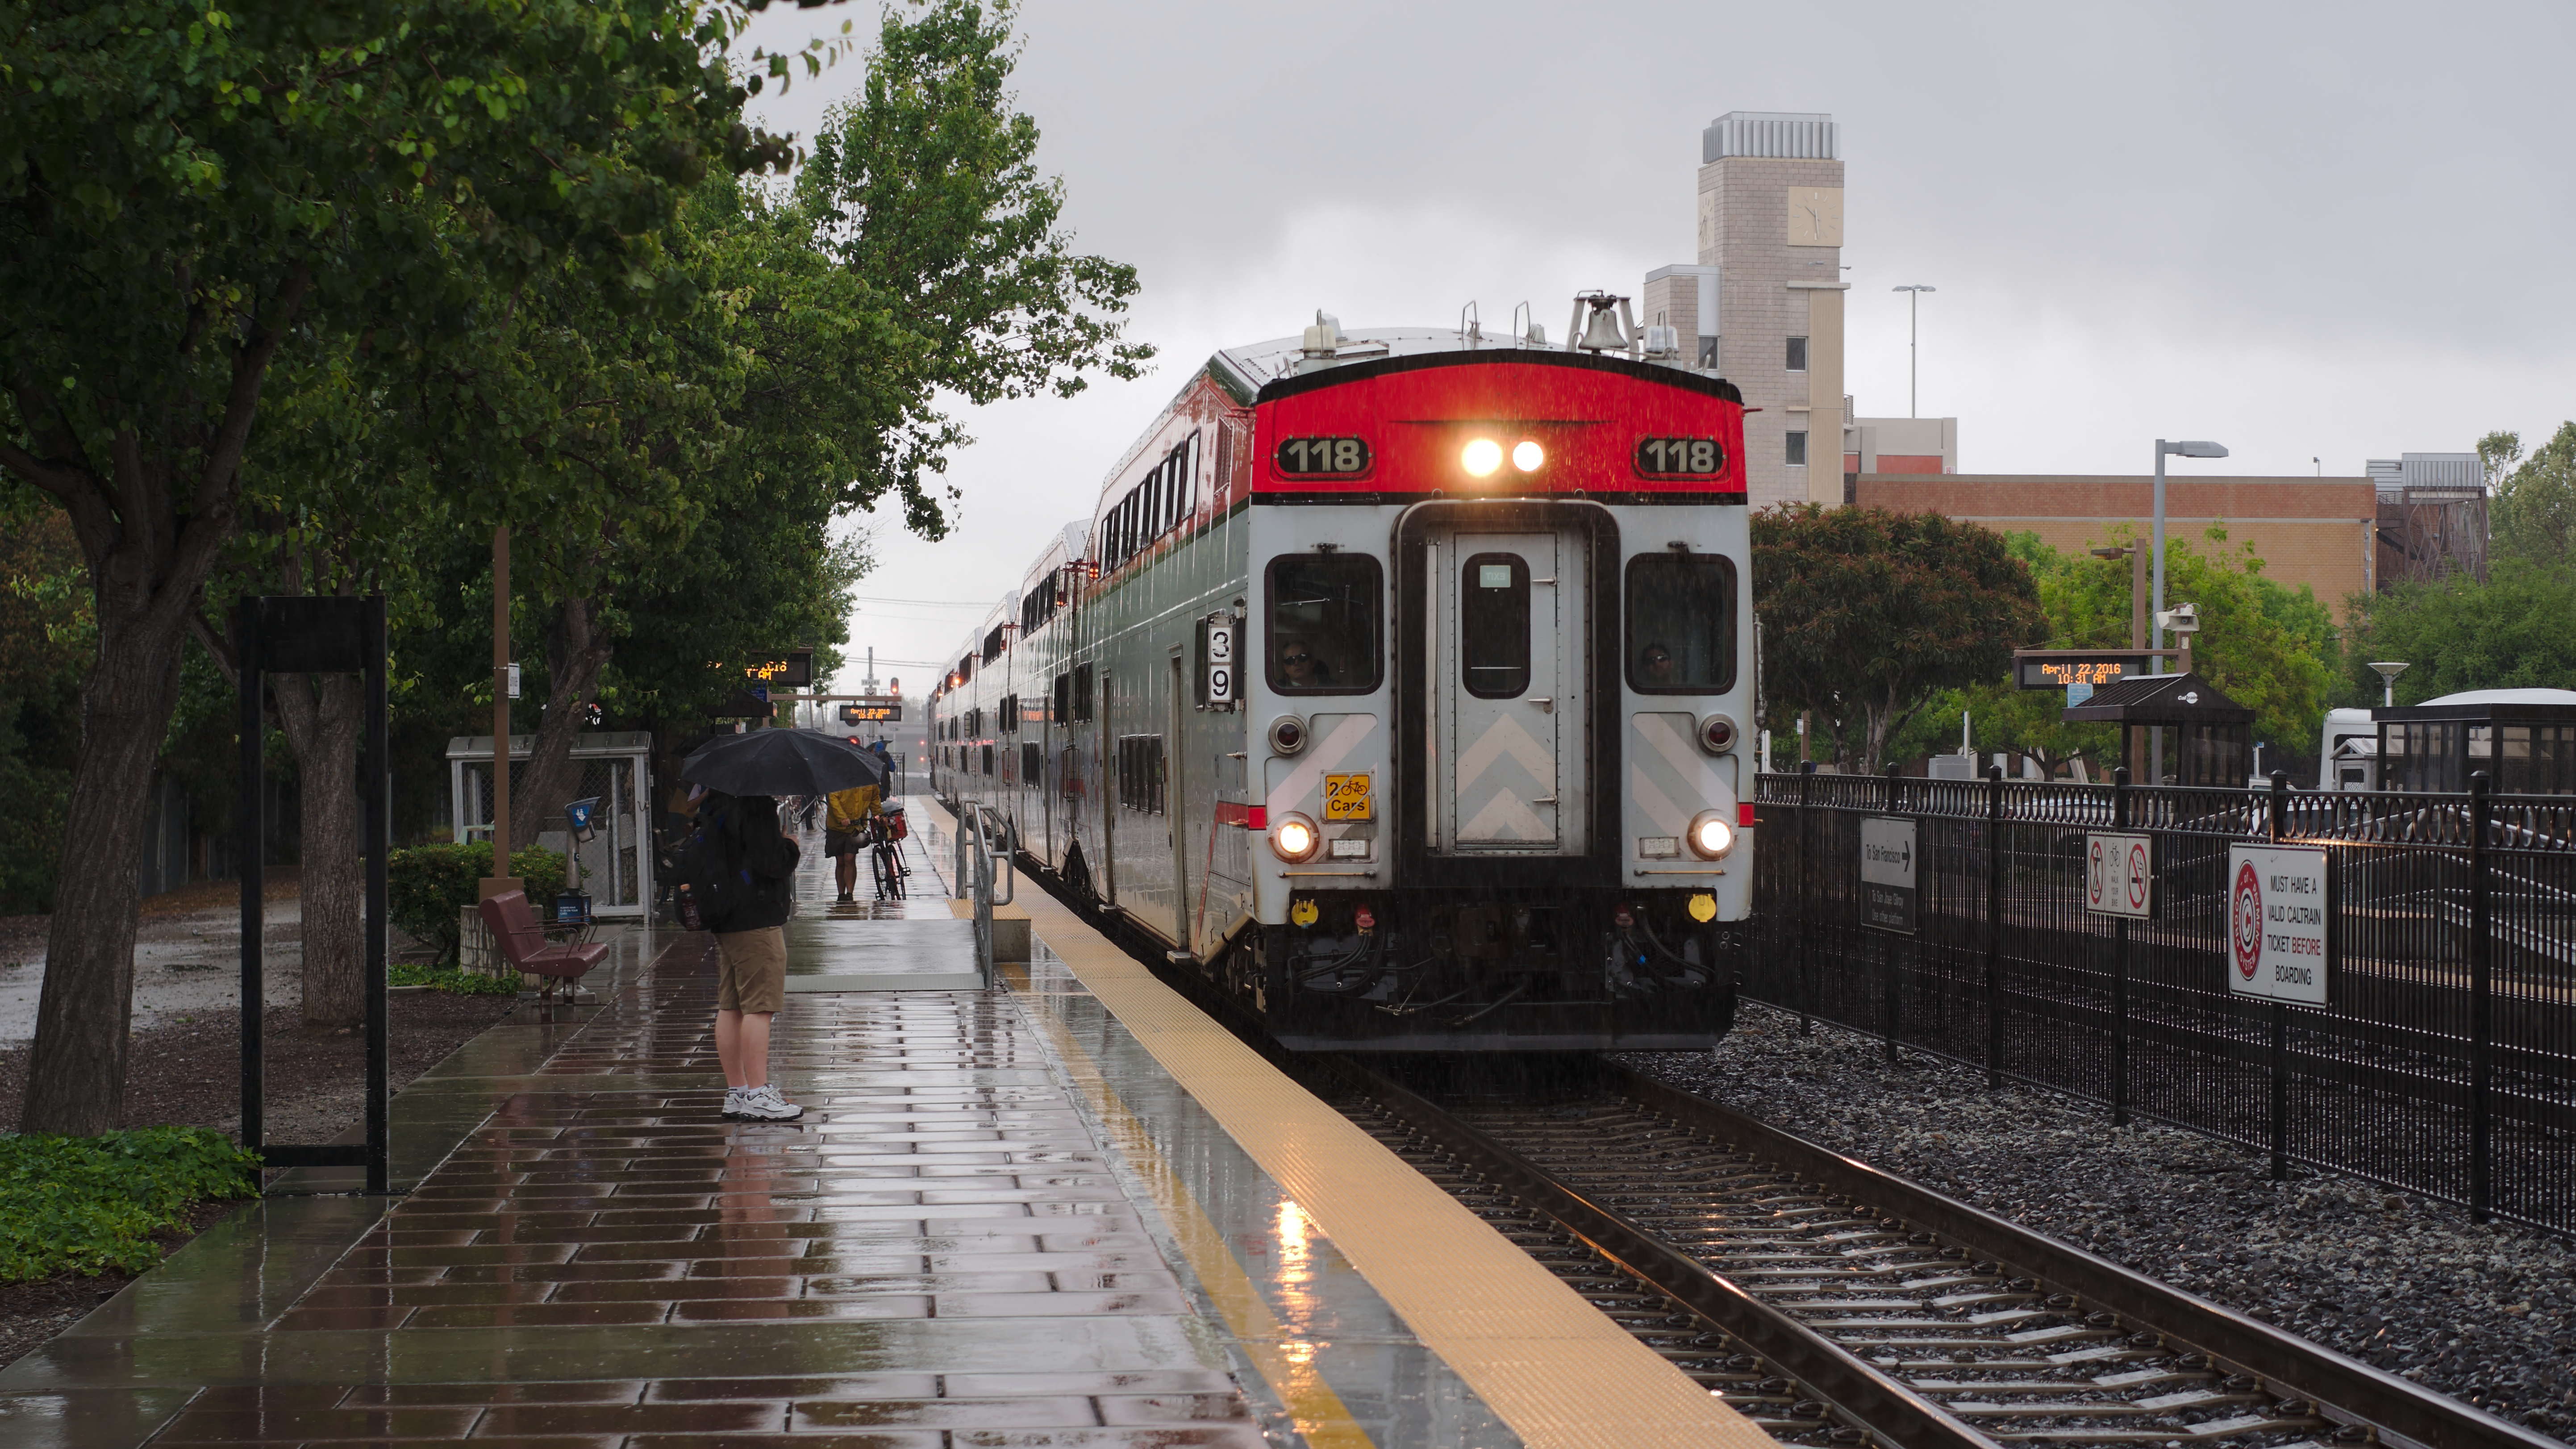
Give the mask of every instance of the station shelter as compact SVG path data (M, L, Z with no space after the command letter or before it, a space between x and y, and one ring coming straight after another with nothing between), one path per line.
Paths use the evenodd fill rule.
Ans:
M2191 786L2244 788L2250 780L2254 710L2238 704L2197 673L2188 671L2179 674L2135 676L2100 686L2084 702L2065 708L2062 718L2069 723L2113 723L2122 727L2121 758L2129 763L2133 781Z
M2487 772L2497 794L2576 794L2576 690L2524 688L2469 691L2443 696L2419 705L2375 708L2370 712L2377 729L2381 788L2405 791L2464 792L2475 772Z

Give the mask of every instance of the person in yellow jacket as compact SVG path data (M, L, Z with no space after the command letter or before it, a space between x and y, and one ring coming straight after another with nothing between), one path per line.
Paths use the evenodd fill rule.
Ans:
M862 785L828 795L826 854L834 860L838 902L854 903L862 823L879 812L880 786Z

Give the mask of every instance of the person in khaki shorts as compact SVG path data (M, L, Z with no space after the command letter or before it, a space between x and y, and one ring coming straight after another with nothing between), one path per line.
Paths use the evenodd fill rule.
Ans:
M804 1108L786 1100L768 1078L768 1056L773 1016L783 1007L786 955L782 929L792 909L792 877L802 854L796 841L781 830L777 802L772 796L711 797L701 811L725 846L726 865L744 885L743 898L713 929L719 953L718 997L714 1036L728 1086L723 1117L740 1120L789 1121L802 1116Z

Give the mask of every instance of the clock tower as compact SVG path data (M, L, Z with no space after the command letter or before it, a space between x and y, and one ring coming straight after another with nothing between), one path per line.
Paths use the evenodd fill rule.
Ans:
M1659 269L1647 279L1645 317L1675 326L1698 366L1718 371L1742 388L1750 414L1746 419L1747 484L1754 507L1793 501L1844 502L1844 283L1839 258L1844 239L1844 180L1837 125L1828 113L1738 112L1721 115L1704 130L1697 191L1697 265Z

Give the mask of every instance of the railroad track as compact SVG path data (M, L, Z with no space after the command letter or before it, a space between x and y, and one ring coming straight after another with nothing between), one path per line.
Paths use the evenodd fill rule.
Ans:
M1448 1109L1344 1057L1327 1062L1326 1097L1661 1354L1784 1442L1907 1449L1976 1449L2029 1444L2436 1449L2567 1449L2563 1444L2274 1328L1639 1075L1604 1065L1598 1089L1567 1105L1469 1095Z

